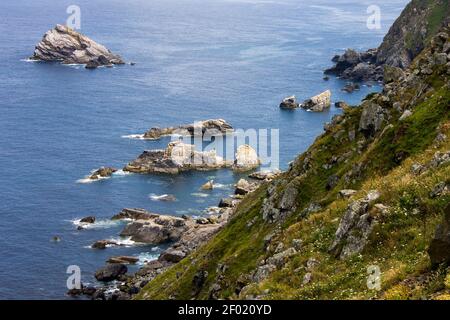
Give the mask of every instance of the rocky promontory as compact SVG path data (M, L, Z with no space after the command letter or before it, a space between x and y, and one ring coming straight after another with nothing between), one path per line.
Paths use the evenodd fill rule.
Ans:
M215 136L231 134L233 131L233 127L223 119L210 119L176 127L170 127L164 128L154 127L144 133L143 138L153 140L159 139L164 136L172 135L191 136L205 136L203 135Z
M38 61L60 62L64 64L84 64L88 68L95 68L100 66L104 66L124 64L124 62L120 56L113 53L104 46L100 44L66 26L58 24L56 27L46 32L42 39L37 45L33 55L30 59Z

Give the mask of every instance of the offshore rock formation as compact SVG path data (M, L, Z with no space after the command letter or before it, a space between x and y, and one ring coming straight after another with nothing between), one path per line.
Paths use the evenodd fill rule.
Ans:
M239 171L243 172L245 171L249 171L258 167L261 163L256 151L252 147L248 145L242 145L238 147L235 158L235 160L232 167L234 171Z
M321 93L303 102L300 106L305 109L310 111L317 112L322 112L326 109L330 107L331 103L331 92L332 91L328 90L326 91Z
M95 68L101 66L125 64L120 56L114 54L102 45L79 33L66 26L58 24L54 29L50 30L44 35L42 40L37 44L33 56L29 59L40 61L49 61L60 62L64 64L85 64L87 68Z
M295 96L292 96L284 98L280 104L280 108L285 109L294 109L299 107L299 102L298 104L297 100Z
M233 131L233 127L223 119L213 119L209 120L201 121L191 124L175 127L161 128L155 127L145 132L143 138L153 140L159 139L164 136L172 135L191 136L201 136L205 135L211 136L215 136L231 134Z
M415 57L419 55L433 36L436 34L439 28L449 21L450 8L447 0L432 0L428 1L412 0L394 23L378 48L359 53L349 48L343 55L337 55L333 59L335 66L329 69L325 70L325 74L333 74L346 79L350 79L356 81L379 81L383 80L384 74L384 66L396 67L402 69L409 67Z
M193 170L212 170L231 166L231 164L216 154L215 150L207 151L197 151L194 145L187 144L177 141L175 142L171 142L165 150L155 150L145 151L135 160L129 163L123 170L126 171L144 174L154 173L177 174L184 171Z

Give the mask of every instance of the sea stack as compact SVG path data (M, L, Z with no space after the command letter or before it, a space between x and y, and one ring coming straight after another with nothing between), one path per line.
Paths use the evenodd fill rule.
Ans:
M66 64L84 64L88 68L95 68L101 66L107 66L125 64L120 56L113 53L104 46L100 44L66 26L58 24L56 27L46 32L42 39L37 45L33 55L30 59L38 61L59 62Z

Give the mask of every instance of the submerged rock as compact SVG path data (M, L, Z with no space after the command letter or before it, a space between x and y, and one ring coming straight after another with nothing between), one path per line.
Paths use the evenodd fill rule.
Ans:
M85 217L81 219L80 218L80 223L92 224L93 223L97 220L96 219L94 216L87 216L89 217Z
M154 127L147 131L144 135L144 139L149 139L154 140L159 139L164 136L171 135L194 136L201 136L206 135L211 136L215 136L231 134L234 130L232 126L223 119L213 119L209 120L201 121L191 124L175 127L162 128Z
M89 179L93 180L97 180L101 178L104 178L109 177L114 173L118 171L117 169L110 167L101 167L93 172L88 178Z
M109 240L99 240L95 242L91 245L91 248L96 249L104 249L109 246L116 246L120 245L115 241Z
M99 44L87 37L66 26L58 24L55 28L45 33L42 40L37 45L31 59L42 61L54 61L66 64L84 64L90 68L95 68L99 66L118 64L125 64L120 56L114 54L105 47Z
M311 98L305 101L300 105L301 107L310 111L317 112L321 112L330 107L331 105L331 92L332 91L328 90Z

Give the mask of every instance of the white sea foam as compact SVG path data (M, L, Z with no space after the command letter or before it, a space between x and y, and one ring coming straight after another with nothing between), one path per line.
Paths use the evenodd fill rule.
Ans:
M97 220L93 223L89 223L81 222L81 219L76 219L71 221L71 223L77 227L81 227L84 229L105 229L117 226L117 225L121 224L120 220Z
M108 179L111 177L103 177L99 176L98 179L90 179L89 176L84 177L86 178L79 179L75 182L82 184L88 184L99 181Z
M140 253L137 257L139 260L136 264L141 266L147 264L147 263L158 259L159 255L158 253L144 252L142 253ZM152 250L153 252L153 249Z
M191 193L192 196L197 197L205 198L209 196L209 194L205 193Z
M127 176L132 174L132 172L121 170L123 169L120 169L118 170L111 175L115 176L119 176L119 177L123 176Z
M122 138L131 139L145 140L144 135L145 134L132 134L128 135L123 135L121 136Z
M227 184L213 183L213 189L229 189L233 186L231 184Z
M170 194L166 194L158 195L153 193L149 195L149 198L153 201L170 201L173 199L169 199L168 197L172 198L174 196L168 195Z

